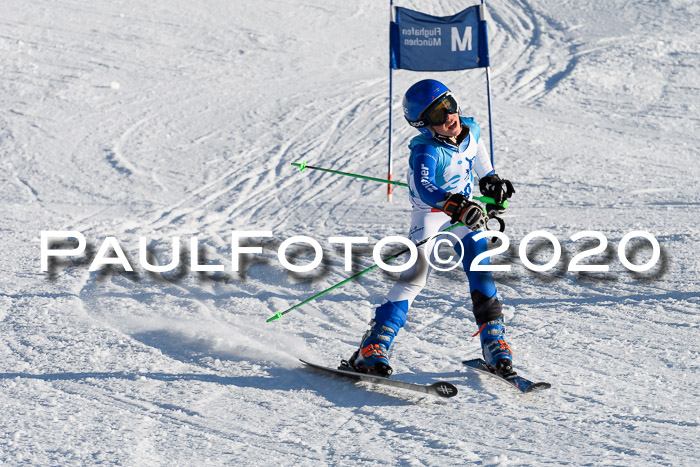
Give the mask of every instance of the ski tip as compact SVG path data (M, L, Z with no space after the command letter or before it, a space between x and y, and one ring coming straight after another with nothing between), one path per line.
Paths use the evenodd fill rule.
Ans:
M282 315L278 310L275 315L274 315L265 321L268 322L270 322L281 318L282 316Z
M525 392L528 393L551 388L551 384L546 382L536 382L538 383L534 383L530 386L529 386Z
M442 381L431 384L430 387L436 391L435 394L441 397L446 398L450 398L456 396L458 393L458 389L451 383Z

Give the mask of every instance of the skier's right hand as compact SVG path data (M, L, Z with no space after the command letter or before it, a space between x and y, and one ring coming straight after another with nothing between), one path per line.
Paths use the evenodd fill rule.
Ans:
M446 199L443 210L451 219L451 223L461 222L473 231L477 231L484 227L488 219L486 214L480 205L470 200L464 195L459 193L455 194L447 193Z

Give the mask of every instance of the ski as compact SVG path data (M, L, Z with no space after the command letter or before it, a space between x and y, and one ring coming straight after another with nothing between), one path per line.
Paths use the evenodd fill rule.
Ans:
M469 368L479 373L490 375L514 387L524 393L527 393L539 390L549 389L552 384L545 382L533 382L520 376L509 379L502 377L489 367L483 359L477 358L478 359L466 360L462 362Z
M380 376L367 374L348 370L330 368L305 361L301 359L299 360L310 368L317 371L357 381L367 382L372 384L388 386L399 388L445 398L454 397L458 392L457 388L449 382L441 381L428 385L407 382Z

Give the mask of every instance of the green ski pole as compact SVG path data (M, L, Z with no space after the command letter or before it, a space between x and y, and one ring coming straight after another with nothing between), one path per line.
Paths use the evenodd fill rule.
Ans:
M403 186L409 186L405 183L372 177L363 175L339 171L323 168L307 165L305 161L302 161L302 163L290 163L294 166L299 167L302 172L306 169L310 169L322 171L341 175L384 183L393 184Z
M380 267L376 264L368 268L340 282L309 298L283 311L277 311L273 316L266 320L266 322L270 322L279 319L284 315L293 310L302 306L351 281L370 271ZM396 258L411 250L407 247L398 253L384 260L384 262L388 262ZM458 222L438 233L447 232L463 224ZM431 239L430 237L414 245L417 247L425 243Z
M408 187L408 184L401 182L366 176L364 175L344 172L323 168L307 165L305 161L300 162L302 163L291 163L291 165L298 167L302 172L307 169L317 170L356 178L401 186ZM497 204L493 198L482 196L474 196L473 199L486 204ZM505 209L508 205L508 201L506 200L499 205Z

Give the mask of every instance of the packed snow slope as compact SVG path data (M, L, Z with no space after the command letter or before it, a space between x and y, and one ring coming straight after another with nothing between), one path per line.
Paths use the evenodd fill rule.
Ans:
M462 368L461 360L481 354L463 272L434 273L392 348L395 377L423 384L442 378L458 385L459 396L446 400L356 385L303 370L297 358L330 365L349 357L396 275L375 271L268 324L268 317L348 277L342 248L327 241L334 236L369 237L368 245L354 247L354 272L372 266L372 247L386 235L407 235L410 207L403 187L388 204L384 184L293 168L292 161L385 178L388 130L388 1L91 1L5 0L0 7L0 239L0 463L70 465L94 464L433 465L495 464L694 465L700 459L698 345L700 218L698 2L691 0L582 2L570 0L489 1L496 167L518 190L504 218L511 247L496 259L513 270L495 273L518 372L553 383L550 391L526 396ZM406 89L419 78L436 77L454 89L465 115L476 117L489 139L483 69L436 75L399 71L394 73L394 177L405 178L408 141L416 132L403 122L399 103ZM279 244L295 235L311 235L323 246L324 264L310 273L289 273L276 258ZM652 233L662 247L659 263L647 272L632 273L617 256L622 237L638 229ZM522 238L538 229L551 233L562 246L562 257L553 270L537 273L526 268L517 253ZM88 243L84 257L53 260L47 273L40 266L41 231L81 231ZM570 237L582 231L600 231L609 242L605 251L581 262L611 265L608 273L578 273L566 270L574 255L599 243L591 237L572 242ZM119 265L88 270L106 237L115 237L135 271L128 273ZM244 246L262 246L262 253L243 255L239 273L232 268L231 231L273 231L272 237L241 241ZM149 273L140 265L139 237L146 237L152 263L169 264L174 237L180 238L180 267L168 273ZM455 14L470 3L400 1L396 4L438 15ZM636 237L624 252L635 265L651 260L650 242ZM540 238L527 249L531 261L543 265L553 256L552 244ZM195 254L200 264L221 265L225 271L197 272L187 265ZM297 264L309 264L314 251L297 246Z

